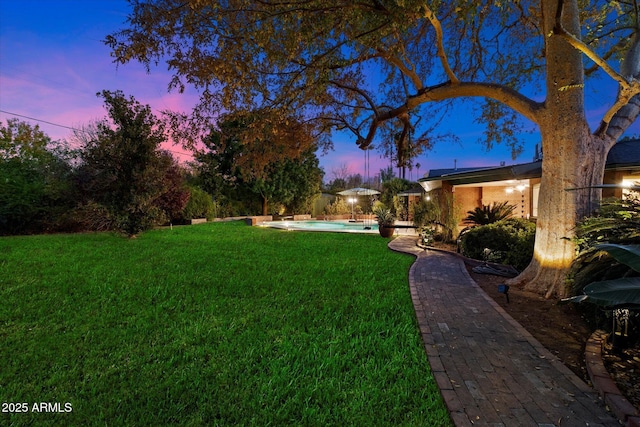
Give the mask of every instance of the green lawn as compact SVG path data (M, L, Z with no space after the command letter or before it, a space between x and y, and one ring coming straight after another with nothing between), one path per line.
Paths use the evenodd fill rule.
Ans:
M387 240L371 235L290 232L246 226L241 223L211 223L195 226L155 230L131 240L111 234L54 235L0 238L0 396L2 425L271 425L439 426L451 425L422 347L406 281L413 258L386 249ZM5 413L25 407L8 403L26 403L28 413ZM33 412L44 402L45 412Z

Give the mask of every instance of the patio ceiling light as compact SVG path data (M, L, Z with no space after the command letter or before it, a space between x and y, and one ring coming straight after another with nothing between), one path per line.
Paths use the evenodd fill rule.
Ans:
M515 191L519 191L520 193L524 192L526 188L530 187L529 183L523 182L518 183L515 181L510 181L508 182L516 184L518 185L507 187L506 190L505 190L507 194L511 194Z

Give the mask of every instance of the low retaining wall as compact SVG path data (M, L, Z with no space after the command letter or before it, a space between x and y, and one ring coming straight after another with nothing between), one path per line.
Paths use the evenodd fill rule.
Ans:
M245 218L245 222L247 225L254 226L266 221L271 221L273 220L273 216L269 215L265 216L253 216L247 217Z

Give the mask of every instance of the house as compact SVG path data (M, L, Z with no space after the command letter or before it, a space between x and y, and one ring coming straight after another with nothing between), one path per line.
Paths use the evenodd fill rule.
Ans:
M506 166L474 168L436 169L428 172L418 181L427 193L427 198L431 194L450 195L462 221L467 211L496 202L507 202L515 206L514 215L525 218L536 218L538 214L538 199L543 160L540 158L528 163ZM640 140L626 140L618 143L611 149L607 159L603 184L611 184L613 187L603 189L603 197L622 197L625 191L624 187L640 181ZM465 227L461 222L458 227Z

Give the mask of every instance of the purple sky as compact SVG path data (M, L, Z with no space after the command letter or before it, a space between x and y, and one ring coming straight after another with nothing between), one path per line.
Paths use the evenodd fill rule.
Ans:
M111 61L109 49L101 42L106 35L122 28L129 9L128 2L120 0L0 0L0 111L0 122L19 114L42 121L19 118L37 125L54 139L69 139L71 129L41 122L49 122L68 127L79 127L106 116L102 100L94 95L101 90L121 90L144 104L148 104L157 112L168 109L188 112L197 100L197 93L168 93L169 74L162 65L148 74L139 63L131 63L117 68ZM526 145L523 154L513 161L507 148L497 146L488 153L478 142L483 129L476 125L465 111L459 111L445 125L447 130L456 134L461 140L461 145L436 144L435 149L415 160L421 164L420 176L430 169L453 167L455 158L459 167L496 165L503 161L509 164L531 161L539 138L537 133L523 135ZM354 140L350 135L333 135L335 151L320 157L321 166L325 169L325 180L333 179L332 171L345 165L351 173L364 173L364 153L356 147ZM598 84L596 91L587 95L590 122L595 126L615 95L615 87L606 80ZM370 153L370 174L374 175L390 163L376 151ZM182 147L169 147L177 157L186 158ZM640 124L636 121L626 134L640 134ZM414 170L409 178L416 179L418 171Z

